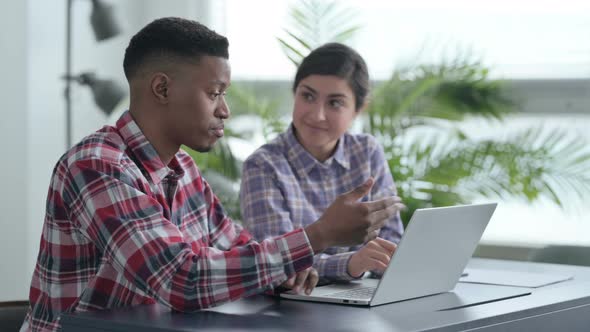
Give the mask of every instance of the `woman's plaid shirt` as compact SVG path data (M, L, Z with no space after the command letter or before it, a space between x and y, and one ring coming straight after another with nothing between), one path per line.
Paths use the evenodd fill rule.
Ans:
M262 146L249 157L243 165L240 202L244 224L257 240L288 233L295 229L308 226L318 220L327 208L338 196L359 186L370 177L374 178L375 182L369 194L363 200L375 200L398 194L382 148L374 137L366 134L354 134L345 133L340 139L332 156L323 163L317 160L297 141L292 124L288 130L269 143ZM329 248L316 256L314 266L322 278L342 280L354 279L348 274L348 262L352 254L358 250L361 246ZM380 230L379 236L390 241L398 243L403 233L403 225L398 213L390 218Z

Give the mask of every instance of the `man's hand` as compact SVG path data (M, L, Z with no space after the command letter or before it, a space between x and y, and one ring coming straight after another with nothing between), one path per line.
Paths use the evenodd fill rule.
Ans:
M369 242L350 257L348 265L348 272L352 277L357 278L361 276L364 272L371 271L375 271L381 274L383 274L388 265L391 258L397 247L398 246L394 243L378 237L376 239Z
M375 201L367 202L358 202L361 198L368 194L375 181L371 177L362 185L345 194L340 195L326 210L319 220L305 228L306 233L309 239L315 253L319 253L328 247L335 246L349 246L364 243L374 239L378 236L380 229L389 218L396 214L405 207L401 202L400 197L390 197Z
M297 273L286 281L280 286L291 289L298 294L300 294L302 290L305 290L305 294L309 295L318 283L319 277L317 272L314 268L310 267Z

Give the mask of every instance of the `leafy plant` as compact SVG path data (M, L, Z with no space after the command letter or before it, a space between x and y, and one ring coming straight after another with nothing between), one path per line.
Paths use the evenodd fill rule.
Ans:
M398 186L399 193L408 207L404 220L409 220L409 216L416 208L466 203L478 197L499 198L523 198L528 201L533 201L543 196L564 207L563 197L574 191L581 197L590 193L590 176L585 170L590 169L590 152L583 141L559 130L548 132L540 128L531 128L507 134L498 133L493 139L472 139L458 126L458 122L468 117L483 117L502 122L505 116L514 112L514 101L504 95L504 82L489 79L487 70L480 62L457 58L454 62L435 65L410 67L396 71L389 80L378 86L367 112L368 122L366 130L378 137L386 152L390 168Z
M262 133L265 140L268 141L277 134L282 132L286 129L287 125L281 120L281 116L278 111L279 101L269 96L258 96L250 89L242 84L236 83L232 87L228 97L233 110L237 110L235 117L236 116L245 115L247 114L254 115L262 121Z
M301 0L291 7L289 11L290 26L283 30L285 36L277 38L286 56L297 66L310 51L328 42L346 42L350 40L361 27L361 26L355 23L357 15L355 11L351 8L342 6L337 1L305 0Z

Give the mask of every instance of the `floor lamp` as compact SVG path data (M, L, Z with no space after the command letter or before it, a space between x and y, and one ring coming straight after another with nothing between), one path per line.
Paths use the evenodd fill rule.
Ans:
M64 97L65 95L66 113L66 149L70 148L72 144L72 115L71 86L73 82L90 87L95 101L102 111L108 115L112 112L114 108L126 95L125 91L113 80L100 79L93 73L84 73L77 75L72 75L72 10L73 0L67 0L66 27L66 72L63 77L66 83ZM113 7L99 0L92 0L92 11L90 17L91 25L97 41L102 41L115 36L119 34L121 30L115 19Z

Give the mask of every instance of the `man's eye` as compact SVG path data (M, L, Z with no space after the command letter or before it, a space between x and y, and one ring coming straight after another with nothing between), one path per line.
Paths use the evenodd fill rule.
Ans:
M303 93L302 94L303 98L307 101L313 101L314 99L313 95L310 93L305 92Z

